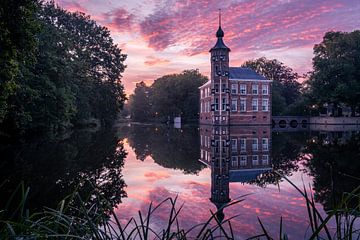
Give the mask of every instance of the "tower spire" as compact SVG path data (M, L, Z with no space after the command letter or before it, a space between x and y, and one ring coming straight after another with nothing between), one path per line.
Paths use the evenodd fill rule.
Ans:
M219 10L219 26L221 29L221 8L217 9Z

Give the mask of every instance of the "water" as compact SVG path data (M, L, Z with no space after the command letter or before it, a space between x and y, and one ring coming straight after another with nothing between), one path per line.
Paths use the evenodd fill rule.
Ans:
M260 126L232 127L187 126L180 128L167 127L160 125L118 124L112 129L97 131L77 131L60 139L42 139L26 144L1 144L0 181L5 183L0 189L2 207L21 180L31 187L28 206L33 209L39 209L43 206L56 207L57 203L77 187L84 197L89 197L89 203L103 204L96 201L96 196L100 194L110 200L111 204L121 221L125 223L133 216L137 216L139 210L146 212L151 201L157 204L168 197L178 197L178 208L184 203L179 219L182 227L188 229L197 224L205 222L211 216L210 210L214 212L229 201L240 198L245 200L217 214L221 220L237 215L232 221L232 226L238 240L262 233L258 216L272 236L278 236L281 216L283 218L284 228L290 239L302 239L309 235L309 226L305 201L293 186L273 172L278 172L286 176L295 184L300 187L306 186L314 195L318 210L324 216L341 197L343 192L349 192L359 185L359 180L348 176L360 177L360 154L359 131L356 127L343 126L332 129L322 126L298 126L298 128L275 129ZM169 209L165 205L153 215L152 229L160 229L168 220Z

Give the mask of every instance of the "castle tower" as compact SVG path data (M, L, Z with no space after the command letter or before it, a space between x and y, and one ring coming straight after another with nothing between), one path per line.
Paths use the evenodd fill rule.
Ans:
M224 33L221 27L221 10L219 10L219 27L216 33L217 41L214 47L210 49L211 57L211 99L212 123L218 125L229 125L229 117L230 109L229 96L230 92L229 85L229 56L230 48L227 47L223 41Z

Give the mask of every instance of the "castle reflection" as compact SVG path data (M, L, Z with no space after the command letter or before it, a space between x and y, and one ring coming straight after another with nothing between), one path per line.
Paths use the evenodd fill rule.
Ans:
M200 161L207 165L211 170L211 196L210 201L215 204L218 210L217 216L220 221L224 220L224 215L222 209L224 205L230 202L229 187L229 182L239 182L244 183L256 180L264 173L272 170L271 147L271 130L270 126L205 126L200 126Z

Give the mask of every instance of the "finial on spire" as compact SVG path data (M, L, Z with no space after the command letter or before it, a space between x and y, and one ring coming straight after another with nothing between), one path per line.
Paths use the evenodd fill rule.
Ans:
M221 27L221 8L217 9L219 10L219 27Z
M224 37L224 33L222 29L221 28L221 10L219 7L218 11L219 9L219 26L218 30L216 34L216 37L220 38Z

